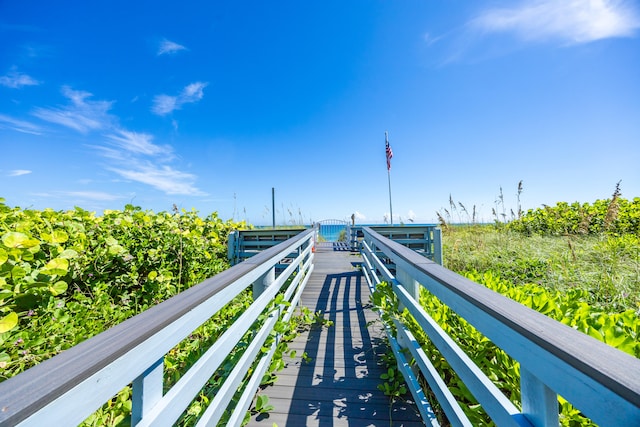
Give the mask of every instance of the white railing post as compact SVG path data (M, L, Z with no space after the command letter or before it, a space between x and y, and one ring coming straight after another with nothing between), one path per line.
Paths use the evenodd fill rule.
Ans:
M163 367L164 369L163 357L151 366L142 374L133 381L132 388L132 407L131 422L133 426L139 423L149 411L163 396Z
M405 271L396 265L396 279L400 285L405 289L416 302L416 304L419 304L420 284L411 276ZM407 336L403 327L401 328L397 324L397 342L400 347L405 353L410 354L408 349L411 343ZM419 369L417 364L407 364L415 376L417 376ZM399 312L403 311L405 307L401 301L398 308Z
M233 231L229 233L228 238L227 248L228 254L228 259L231 265L235 265L238 261L237 244L239 237L239 231Z
M413 277L396 265L396 274L395 276L400 286L407 290L407 291L413 299L415 299L416 303L419 304L420 289L420 285ZM401 312L404 308L404 306L401 304L399 308Z
M557 427L559 424L559 407L557 394L530 372L521 366L520 369L520 377L522 412L534 427Z
M253 283L252 287L253 291L253 297L255 301L258 297L262 294L266 288L272 284L275 280L275 267L273 267L270 269L257 280Z
M433 261L443 266L443 257L442 234L442 230L438 228L434 228L433 233L434 238L433 241L434 248L433 255Z
M311 238L302 245L300 247L298 250L298 254L302 254L307 249L311 248L305 259L301 259L298 269L296 270L296 274L298 274L302 271L302 267L307 260L313 256L314 246L315 246L315 242L313 238Z

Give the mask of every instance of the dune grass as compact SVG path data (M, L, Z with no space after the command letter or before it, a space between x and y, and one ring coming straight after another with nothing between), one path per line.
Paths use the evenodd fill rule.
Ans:
M515 284L536 284L561 291L577 288L588 290L590 296L589 304L609 311L640 310L640 238L632 233L619 236L605 235L529 236L492 225L448 226L444 231L444 261L447 268L460 273L471 271L485 272L490 271Z

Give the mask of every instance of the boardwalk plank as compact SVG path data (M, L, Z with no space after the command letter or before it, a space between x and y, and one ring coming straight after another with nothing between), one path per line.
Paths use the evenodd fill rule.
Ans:
M267 395L275 409L268 414L254 414L248 426L272 426L274 422L280 427L317 426L412 426L423 425L416 408L409 396L390 407L390 401L377 387L384 369L380 359L386 350L386 339L377 315L372 311L366 282L355 267L360 261L359 257L347 251L318 251L314 261L315 266L300 303L335 323L332 327L314 328L299 335L289 347L297 352L293 360L285 356L286 368L277 374L279 378L275 385L260 390L259 394ZM302 360L303 351L308 359Z

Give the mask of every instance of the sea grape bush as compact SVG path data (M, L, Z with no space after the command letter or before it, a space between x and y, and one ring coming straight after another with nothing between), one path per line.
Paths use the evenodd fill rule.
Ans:
M124 320L227 268L226 251L226 237L232 228L245 227L247 224L221 220L215 213L201 219L195 211L151 212L129 204L121 211L105 211L101 217L80 208L68 211L34 210L8 207L0 198L0 382L59 352Z
M515 285L491 272L480 273L473 271L465 274L468 278L531 308L631 355L640 358L640 319L635 311L631 309L618 313L610 313L593 307L586 303L587 291L577 289L561 292L533 284ZM519 364L438 299L423 289L420 298L420 303L434 320L450 335L483 371L516 405L520 406ZM388 313L398 304L388 284L379 285L372 299L384 312L388 322L390 317L400 317L420 342L427 354L431 355L431 361L441 374L458 400L464 402L461 406L474 425L490 425L490 421L475 399L431 342L428 337L406 310L402 312ZM560 418L562 426L593 425L582 413L560 397Z
M636 357L640 357L640 320L634 310L627 310L621 313L611 313L597 309L584 302L587 298L587 292L579 289L560 292L536 285L514 285L490 272L483 273L467 272L466 277L510 298L607 344ZM448 307L444 305L436 298L425 292L421 297L421 303L440 325L460 344L463 349L515 404L519 405L520 398L519 375L519 364L509 357L463 319L458 316ZM561 426L594 425L565 400L560 399L560 416ZM464 385L456 379L461 394L467 398L471 397ZM474 399L468 407L470 413L474 413ZM480 408L473 416L479 416Z
M507 228L516 231L528 234L555 235L578 234L596 234L605 232L615 234L631 234L640 235L640 196L630 200L619 197L614 193L613 199L599 200L593 203L573 203L561 202L552 207L548 206L529 210L520 218L507 223Z
M226 240L230 230L249 227L243 222L223 221L214 213L202 219L196 211L177 210L156 213L128 204L122 210L106 210L101 217L80 208L68 211L34 210L8 207L0 198L0 381L7 379L67 349L228 268ZM250 290L245 290L167 354L164 360L165 388L171 387L245 310L254 301ZM194 426L266 317L283 303L280 294L246 334L178 421L179 425ZM279 321L276 329L281 335L275 355L262 384L273 383L286 355L294 357L287 345L298 332L315 324L324 324L317 315L302 307L288 322ZM125 388L83 422L84 426L130 425L131 386ZM263 397L256 405L257 410L267 411Z

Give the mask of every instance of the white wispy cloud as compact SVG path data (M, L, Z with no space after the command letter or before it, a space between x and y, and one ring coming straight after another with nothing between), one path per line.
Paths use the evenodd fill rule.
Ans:
M125 196L117 195L99 191L52 191L45 193L32 193L32 195L41 197L54 198L72 198L85 200L100 201L113 201L125 198Z
M113 101L95 100L91 99L93 95L85 91L74 90L66 86L61 91L68 100L67 105L50 108L36 108L31 114L48 122L59 124L85 134L92 132L101 132L104 138L102 142L89 145L105 160L105 168L127 180L143 183L169 194L192 195L206 195L195 186L196 176L179 170L169 164L176 159L172 146L155 144L153 134L132 131L121 126L117 117L110 113ZM172 105L171 110L187 103L196 102L202 98L206 83L197 82L186 86L176 98L177 105ZM115 200L108 197L118 197L98 192L66 192L68 196L97 200ZM4 122L14 126L21 124L22 128L30 129L24 124L0 114L0 124Z
M111 168L109 169L126 179L147 184L167 194L194 195L207 195L194 185L196 179L195 175L176 170L167 165L160 165L149 162L137 164L133 163L129 165L129 168Z
M204 88L209 84L205 82L196 82L188 85L176 96L172 96L164 94L158 95L154 97L152 108L152 112L158 115L163 116L169 114L174 111L181 109L184 104L195 103L201 100L204 95Z
M153 156L161 155L168 159L168 158L172 156L172 148L169 146L160 146L153 143L153 136L146 133L139 133L130 131L123 129L117 129L115 133L107 135L107 138L118 147L128 152L138 154Z
M179 97L161 94L154 97L152 109L152 112L156 114L161 116L166 115L179 108L177 105L177 98Z
M184 46L169 40L163 39L160 43L157 53L158 56L168 54L174 54L180 51L188 49Z
M203 98L203 89L209 84L204 82L195 82L185 87L179 98L182 103L196 102Z
M357 210L354 214L355 219L358 220L365 220L366 218L366 216L358 211Z
M88 100L93 95L88 92L74 90L67 86L63 86L62 91L63 95L71 102L68 105L49 108L37 108L31 113L35 116L43 120L70 128L82 133L87 133L90 131L104 129L113 126L115 118L109 112L113 103L112 101L98 101Z
M32 86L39 85L41 82L24 73L19 72L15 70L13 70L3 76L0 76L0 84L7 87L16 89L25 86Z
M410 222L414 222L416 215L414 211L410 209L407 214L407 218Z
M616 37L632 37L640 26L640 15L632 2L616 0L537 0L522 2L516 7L499 8L487 10L471 21L470 26L485 33L511 33L525 41L538 41L557 40L564 44L573 44L586 43L601 39Z
M112 201L124 198L122 196L116 195L104 192L96 191L68 191L66 192L62 192L62 195L79 198L92 200L103 201Z
M150 186L167 194L175 194L195 196L207 195L194 185L197 179L195 175L178 170L168 164L174 159L173 149L169 146L159 146L152 143L150 135L144 134L137 134L133 132L121 131L125 135L118 140L114 139L115 135L109 135L108 145L96 145L92 146L104 158L108 160L107 170L115 173L125 180L139 182ZM132 140L135 145L131 145Z
M30 122L13 118L2 114L0 114L0 128L11 129L23 133L38 135L42 135L42 129L38 126Z
M8 173L8 176L14 177L30 174L33 172L31 170L17 169L18 170L13 170Z
M435 36L431 34L427 33L426 32L423 36L423 38L426 44L429 46L434 44L441 40L444 37L442 36Z

